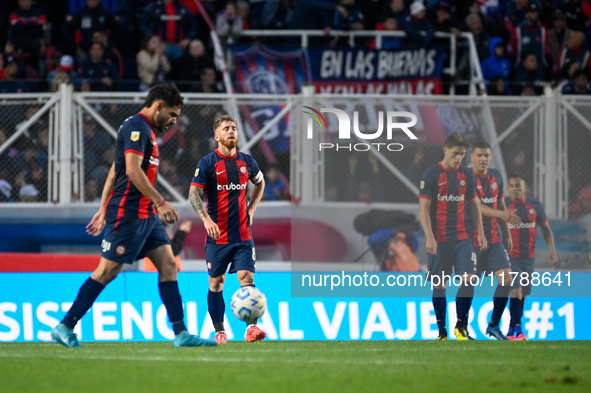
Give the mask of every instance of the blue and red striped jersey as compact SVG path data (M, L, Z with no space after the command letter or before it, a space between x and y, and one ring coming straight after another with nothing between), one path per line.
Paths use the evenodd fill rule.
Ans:
M431 199L430 213L432 229L437 243L442 243L461 240L470 238L468 224L467 200L476 198L476 180L473 170L462 165L457 170L446 170L440 162L425 171L420 184L419 198Z
M517 215L521 218L522 222L515 225L509 223L509 227L512 240L513 246L510 256L522 259L533 259L535 246L536 229L537 225L545 224L548 220L542 203L538 200L531 197L527 197L522 201L517 201L506 196L505 201L508 210L515 209Z
M481 202L482 203L491 208L498 210L498 203L499 199L504 197L504 184L500 172L495 169L489 168L486 174L482 175L479 175L475 173L477 185L477 194ZM498 228L498 218L483 216L483 227L486 238L489 245L495 244L501 241ZM474 230L474 245L478 245L477 238L478 234L476 230Z
M206 244L230 244L252 239L250 228L250 218L248 213L246 200L247 192L247 186L249 179L256 184L260 183L263 176L256 161L249 155L238 151L231 157L224 156L217 150L205 156L199 162L190 186L197 186L204 189L207 200L207 211L212 220L217 224L220 230L220 236L216 241L207 235Z
M115 184L107 202L105 215L107 220L127 217L143 219L150 218L157 213L151 201L136 188L127 175L125 158L126 154L137 154L143 157L141 167L152 185L155 184L159 162L158 146L155 132L151 123L146 117L138 113L124 121L119 130L116 142L115 157Z

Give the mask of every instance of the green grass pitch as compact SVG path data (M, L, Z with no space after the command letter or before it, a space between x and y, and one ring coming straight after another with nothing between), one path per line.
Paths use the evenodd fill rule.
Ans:
M253 343L233 342L214 348L173 348L169 342L129 343L84 343L85 348L73 350L51 343L0 343L0 392L45 392L123 393L140 392L255 392L259 393L306 392L332 393L339 392L490 392L587 392L591 391L591 342L541 341L516 342L478 341L466 342L402 341L329 342L263 342Z

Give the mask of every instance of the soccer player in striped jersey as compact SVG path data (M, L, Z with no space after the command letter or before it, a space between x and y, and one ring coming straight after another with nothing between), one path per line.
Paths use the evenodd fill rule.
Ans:
M512 248L512 241L509 231L508 223L518 224L522 221L514 212L506 209L504 197L504 185L502 177L499 171L489 167L491 162L492 154L491 146L485 141L478 141L474 146L470 157L473 164L472 168L476 176L477 186L477 194L481 203L480 207L483 217L483 226L488 245L487 249L481 252L477 243L477 234L474 230L474 251L477 256L477 274L483 274L494 273L499 283L494 293L493 300L494 305L490 322L485 333L500 340L507 340L499 328L499 322L506 306L511 288L509 253ZM502 244L499 232L499 225L502 232Z
M438 279L433 288L433 305L439 330L438 340L447 340L446 317L446 284L443 277L451 275L452 269L456 275L462 276L462 284L458 290L456 300L457 321L455 329L455 334L458 340L469 340L465 319L469 312L474 294L473 279L476 275L476 256L473 250L472 234L468 227L468 213L477 232L477 241L482 251L486 249L487 243L483 228L479 201L476 191L476 179L473 171L461 164L470 145L460 133L454 131L445 138L444 159L424 172L420 185L419 200L419 218L426 236L426 247L428 255L428 265L427 278L431 280Z
M222 293L226 272L230 266L229 273L236 273L241 286L254 286L255 261L256 257L254 244L250 227L257 206L263 195L265 184L263 175L257 163L250 155L237 151L238 135L235 118L225 115L216 120L214 126L214 136L218 144L218 148L200 160L190 186L189 199L196 213L204 223L207 234L205 245L206 259L209 276L208 309L216 332L215 339L216 343L227 343L224 325L225 304ZM256 324L256 320L247 325L246 342L262 341L267 336ZM249 179L254 185L250 202L247 206L247 187ZM207 209L202 200L203 194L207 200Z
M523 176L516 174L508 176L507 186L510 195L504 199L508 210L514 210L521 219L521 224L509 224L513 247L509 255L512 271L519 273L514 282L510 295L510 302L509 306L511 318L509 331L506 337L510 340L528 340L522 330L521 321L524 307L525 297L531 293L531 275L534 271L535 265L534 253L536 232L537 226L540 226L543 232L543 236L550 249L549 261L551 266L556 266L558 261L553 234L549 225L542 202L532 197L526 197L527 186ZM522 277L527 278L528 285L522 287L520 282Z
M51 332L52 339L69 348L81 347L73 330L77 323L92 305L105 286L117 276L124 266L146 256L152 260L159 273L159 291L175 334L174 347L197 346L211 346L216 344L189 334L185 326L182 301L177 282L178 268L163 223L172 224L179 219L173 206L166 202L154 187L159 163L157 136L165 132L175 124L181 111L183 99L175 85L160 84L151 89L140 112L124 121L119 130L116 142L115 161L109 172L103 191L99 210L87 226L87 232L96 237L105 229L102 245L102 256L97 268L81 287L73 304L63 320Z

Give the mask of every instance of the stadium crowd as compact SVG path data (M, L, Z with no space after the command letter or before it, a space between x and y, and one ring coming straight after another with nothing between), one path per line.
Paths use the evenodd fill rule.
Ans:
M218 93L225 90L215 66L209 26L214 26L223 44L261 42L271 44L295 45L300 42L291 38L242 37L241 31L261 29L376 30L397 30L406 32L407 36L383 38L382 49L391 50L424 45L448 45L432 33L439 31L460 35L462 31L473 33L489 95L541 95L545 83L568 94L590 94L589 77L591 58L587 43L591 30L591 0L474 0L464 1L418 0L252 0L235 2L223 0L201 1L201 9L194 0L4 0L0 17L0 93L55 91L61 81L69 82L79 91L145 91L161 81L174 81L182 92ZM47 120L42 119L27 129L25 137L0 153L0 201L28 201L47 200ZM85 201L97 200L113 155L110 136L90 118L84 124L86 186ZM189 155L201 155L208 150L210 141L198 142L184 138L184 128L196 118L185 118L161 140L163 175L171 174L173 186L184 193L187 179L173 177L179 162ZM35 109L18 109L10 113L11 120L0 127L0 144L12 135L18 124L34 115ZM279 175L263 198L270 200L287 199L286 168L279 168ZM384 200L371 184L375 181L367 180L362 189L347 189L346 200ZM380 179L380 166L375 162L348 163L352 180L356 177L360 167L372 168L373 179ZM309 43L328 47L350 45L349 41L325 36ZM375 39L355 39L355 46L363 48L375 48ZM408 169L413 174L421 164L416 159ZM443 80L447 87L458 80Z
M61 81L70 81L78 91L144 91L160 81L176 81L182 92L218 92L224 90L213 63L213 51L208 26L201 10L207 13L223 43L251 42L240 36L241 31L251 29L398 30L406 32L407 38L385 38L381 48L390 49L442 43L432 35L436 31L450 32L459 36L460 32L473 32L484 77L491 95L516 94L541 94L543 83L551 83L567 94L589 94L591 90L588 85L591 60L587 42L590 34L591 0L472 0L466 1L410 0L251 0L238 2L219 0L202 1L203 9L193 0L5 0L0 14L0 44L3 49L0 59L0 92L53 91ZM319 45L348 45L347 40L318 40ZM375 47L374 39L356 40L357 47ZM275 37L270 41L274 44L294 44L288 39L281 40Z

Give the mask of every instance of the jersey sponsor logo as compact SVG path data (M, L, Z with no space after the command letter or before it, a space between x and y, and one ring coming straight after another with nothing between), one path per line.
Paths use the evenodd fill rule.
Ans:
M218 172L216 170L216 175L219 175L225 172L227 170L225 170Z
M199 174L200 169L198 167L195 172L194 177L197 177Z
M441 182L443 183L438 183L439 186L446 184L448 182Z
M149 163L152 165L159 166L159 159L152 156L150 156Z
M131 135L130 139L135 142L136 141L138 141L140 136L140 132L138 131L134 131L130 133L132 134Z
M217 184L217 189L218 191L227 190L242 190L246 189L247 183L239 184L229 183L231 184L225 185Z
M481 198L481 202L487 204L492 204L497 202L497 197L492 198L484 197L485 198Z
M535 228L536 226L536 222L522 222L518 224L508 224L510 229L524 229Z
M438 194L437 198L439 202L440 201L457 202L466 200L464 195L459 196L449 195L444 195Z

